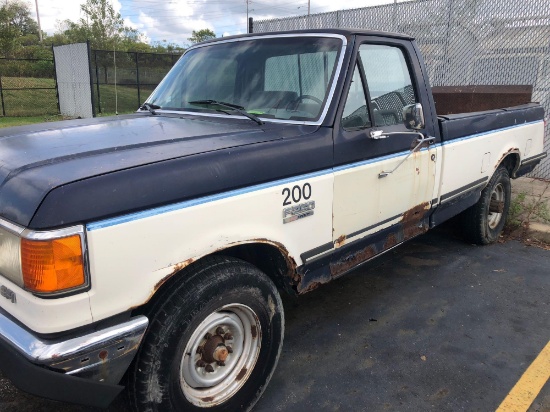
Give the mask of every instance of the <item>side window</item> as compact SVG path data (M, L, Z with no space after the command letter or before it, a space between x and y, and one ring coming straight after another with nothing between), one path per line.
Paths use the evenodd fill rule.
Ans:
M376 127L385 126L403 123L402 111L404 106L414 104L417 100L407 64L402 50L396 47L381 45L364 44L360 46L359 53L365 72L366 79L370 94L373 119Z
M358 66L356 65L343 112L342 121L342 127L345 129L352 129L357 128L370 127L371 123L366 100L363 84Z

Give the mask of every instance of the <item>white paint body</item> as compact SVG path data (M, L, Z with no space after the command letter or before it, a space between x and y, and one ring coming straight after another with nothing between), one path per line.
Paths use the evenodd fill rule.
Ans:
M0 298L0 306L32 330L41 333L51 333L71 329L113 316L144 304L151 298L159 284L189 262L238 244L263 242L282 245L299 266L304 263L300 255L328 242L336 245L339 236L352 234L363 229L362 233L347 240L364 237L400 221L403 213L415 206L432 201L482 178L489 178L505 155L510 152L518 153L521 159L543 152L543 122L534 122L452 141L443 145L434 145L413 154L392 174L380 179L378 173L391 170L406 156L407 152L238 190L88 224L86 230L91 286L88 292L57 299L40 299L2 278L1 283L17 294L17 305ZM314 215L283 224L283 188L302 187L306 182L311 185L311 197L306 201L315 201Z

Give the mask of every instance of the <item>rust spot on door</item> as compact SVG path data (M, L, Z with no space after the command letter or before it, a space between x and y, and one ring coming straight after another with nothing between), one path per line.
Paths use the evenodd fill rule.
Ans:
M416 206L405 212L402 219L403 229L403 234L404 240L406 240L426 232L428 229L427 225L425 225L423 221L426 211L430 209L430 202L425 202Z
M412 208L405 212L402 219L403 223L412 222L416 222L420 221L423 217L425 213L425 211L429 209L430 205L430 203L428 202L424 202Z
M346 235L344 234L343 234L337 238L335 242L335 246L336 248L340 247L345 243L346 239Z

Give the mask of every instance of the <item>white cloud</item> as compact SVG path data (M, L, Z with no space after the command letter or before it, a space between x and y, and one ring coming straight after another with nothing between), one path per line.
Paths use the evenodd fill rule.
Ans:
M53 34L56 30L57 22L69 19L76 22L80 17L80 1L60 0L38 0L38 5L40 18L41 28L49 34ZM35 1L31 0L25 0L29 7L32 16L36 18L36 10Z
M121 13L127 25L137 29L144 35L144 39L152 41L165 41L185 45L192 31L207 28L211 29L219 36L245 33L248 29L246 16L247 4L246 0L166 0L162 1L150 0L111 0L115 10ZM85 0L38 0L42 30L52 35L56 29L56 22L68 19L76 21L81 17L80 5ZM248 8L249 16L259 20L307 14L308 0L280 0L276 2L269 0L248 0ZM311 14L337 10L343 7L332 0L310 0ZM390 3L394 0L348 0L345 4L346 9ZM35 15L35 5L33 0L25 0Z

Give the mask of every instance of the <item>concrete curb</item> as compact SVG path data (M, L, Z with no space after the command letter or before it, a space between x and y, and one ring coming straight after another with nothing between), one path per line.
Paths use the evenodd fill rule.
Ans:
M550 244L550 225L535 222L531 222L529 226L529 231L528 229L527 236L532 239L546 243Z
M516 198L520 194L525 194L526 202L541 202L546 203L547 209L550 210L550 181L546 180L524 177L512 180L512 199ZM550 244L550 225L542 220L535 217L532 221L529 222L529 229L526 234L528 238Z

